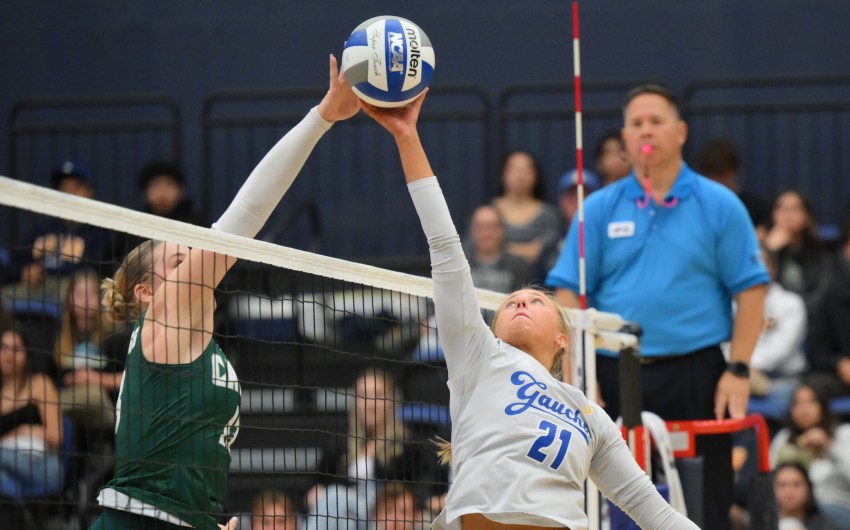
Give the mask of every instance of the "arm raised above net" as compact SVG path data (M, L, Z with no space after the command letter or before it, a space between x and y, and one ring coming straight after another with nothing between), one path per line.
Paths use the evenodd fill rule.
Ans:
M310 110L303 120L294 127L274 145L253 170L227 209L213 225L215 230L253 238L261 229L297 176L316 144L335 121L346 119L357 113L359 109L356 98L338 68L335 57L329 56L329 89L319 105ZM199 356L212 337L215 304L214 290L237 259L198 248L191 250L153 295L146 322L154 322L143 331L143 350L151 361L166 363L186 363Z
M416 127L420 108L424 100L424 93L409 106L395 109L378 109L362 103L365 111L389 131L395 138L410 193L430 248L435 307L439 337L445 355L450 379L462 377L482 352L496 350L495 338L482 318L468 263L462 249L457 231L453 223L444 197L420 141Z

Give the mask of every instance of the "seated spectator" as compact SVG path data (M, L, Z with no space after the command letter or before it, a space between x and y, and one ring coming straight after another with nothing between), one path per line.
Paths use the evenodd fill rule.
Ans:
M806 369L806 360L803 348L807 327L807 315L804 301L800 295L786 290L777 281L772 281L765 296L763 327L750 361L751 371L750 383L752 395L764 397L776 410L787 411L792 393L799 383L801 374ZM764 249L762 255L769 274L774 280L776 271L772 255Z
M467 258L469 262L474 283L476 287L503 293L511 292L531 282L534 278L531 265L522 258L505 251L502 220L498 210L494 206L485 205L477 208L473 213L471 221L471 244L467 252Z
M558 189L559 196L558 205L567 230L578 210L578 171L574 169L563 174L559 180ZM543 279L554 266L563 249L565 233L553 244L544 249L540 262L541 269L539 274ZM600 178L592 171L583 171L584 196L586 197L601 187Z
M776 280L786 289L797 293L804 297L809 314L814 314L814 309L827 290L835 264L834 260L818 236L817 228L814 212L809 202L798 189L787 189L779 194L773 204L771 222L763 243L773 255L776 266Z
M112 431L115 423L115 410L112 395L117 394L121 384L123 363L107 357L108 351L104 349L105 338L114 333L114 326L102 310L100 302L100 275L91 269L80 269L72 275L65 298L58 337L54 350L56 365L61 376L59 398L63 410L72 413L75 420L92 428Z
M250 530L298 530L298 515L293 502L286 494L276 490L265 490L256 496L252 504Z
M578 173L575 168L563 174L559 180L558 188L559 196L559 207L568 228L578 210ZM583 173L583 181L585 198L602 186L599 177L592 171L585 170Z
M150 162L141 170L138 180L140 189L143 191L145 200L144 211L158 216L202 226L210 226L194 210L192 201L185 196L185 178L183 170L177 163L163 160L155 160Z
M601 186L604 186L628 176L632 170L632 166L622 138L619 130L612 130L601 137L597 142L595 151L596 161L596 170L601 178Z
M19 282L3 287L3 297L19 300L32 298L61 304L61 298L65 291L69 274L81 266L103 266L111 255L111 239L108 233L101 228L55 217L35 229L15 257L20 267ZM66 161L53 172L51 183L56 190L85 198L94 198L94 190L89 182L89 172L81 163Z
M370 525L369 530L423 530L426 526L422 511L418 507L414 496L410 489L400 482L389 482L377 491L375 507L370 516Z
M401 417L401 400L392 375L380 369L370 368L358 376L355 382L355 394L354 407L349 410L348 451L339 461L337 469L344 470L343 483L319 484L310 489L306 496L306 530L365 529L369 514L374 511L376 490L386 481L401 481L417 485L414 494L421 498L445 492L445 481L432 443L426 440L416 440L409 436ZM329 475L331 470L323 469Z
M507 156L503 165L501 177L501 190L499 196L492 201L492 205L499 211L504 223L504 237L507 251L520 256L532 265L537 265L543 249L557 241L563 234L563 227L556 208L544 200L542 172L537 161L530 153L522 151L513 151Z
M789 462L796 462L807 468L813 484L814 497L820 509L829 520L840 529L850 529L850 424L838 424L822 395L810 386L803 384L797 388L793 396L786 426L775 435L770 446L771 462L774 466Z
M835 273L831 282L810 321L810 328L807 347L812 372L805 377L808 383L822 391L828 399L843 396L850 396L850 334L847 329L850 324L850 215L843 226Z
M724 138L719 138L710 141L704 146L700 154L697 169L701 174L725 186L734 192L743 203L747 210L760 239L766 235L770 217L770 211L768 206L762 198L743 189L740 179L741 159L738 149L732 141Z
M12 328L1 331L0 340L0 485L6 488L13 484L14 492L2 491L7 495L12 494L26 498L57 494L63 485L63 471L58 453L62 438L62 423L56 387L47 376L30 372L30 360L25 339L19 332Z
M806 470L801 464L789 462L778 466L774 471L774 477L773 481L779 522L779 530L839 530L833 525L820 513L813 496L813 486Z

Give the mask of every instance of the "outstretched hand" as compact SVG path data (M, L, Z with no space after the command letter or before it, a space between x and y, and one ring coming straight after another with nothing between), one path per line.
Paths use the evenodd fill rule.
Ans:
M379 108L361 101L360 105L366 114L374 119L389 132L393 135L397 145L406 180L410 182L435 175L434 174L419 138L416 126L421 108L428 89L407 106L396 108Z
M340 121L354 116L358 112L360 107L358 103L359 99L348 84L346 80L343 72L338 69L336 58L331 54L329 57L329 87L328 91L318 106L318 110L322 118L330 122Z
M409 138L416 137L418 133L416 128L421 108L428 90L427 88L415 100L408 105L402 107L390 108L380 108L367 103L361 100L360 105L363 109L365 113L374 119L389 132L393 135L397 142Z

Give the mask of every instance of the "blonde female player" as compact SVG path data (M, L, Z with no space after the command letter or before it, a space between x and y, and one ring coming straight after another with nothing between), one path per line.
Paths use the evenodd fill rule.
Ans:
M147 241L128 254L113 278L104 282L104 303L117 320L136 320L117 406L115 477L101 490L98 500L106 509L92 529L174 529L187 527L203 530L236 529L235 517L225 527L217 524L216 517L222 513L230 461L230 448L239 430L240 386L231 365L213 339L214 289L236 260L232 257L169 242L161 243ZM280 140L256 167L213 229L250 238L257 234L297 174L314 146L333 122L351 117L359 110L357 100L330 57L330 88L320 104Z
M583 486L589 476L604 494L624 510L645 530L690 530L699 528L669 506L634 460L613 421L577 389L556 379L551 373L558 363L560 353L569 347L570 328L551 296L526 288L510 294L496 311L491 330L482 320L466 259L444 198L419 139L416 126L424 94L409 106L398 109L378 109L361 103L365 111L391 133L395 139L410 192L430 247L437 325L448 368L451 412L453 420L451 453L455 474L445 507L431 527L440 530L528 530L540 527L565 527L571 530L584 530L588 528Z

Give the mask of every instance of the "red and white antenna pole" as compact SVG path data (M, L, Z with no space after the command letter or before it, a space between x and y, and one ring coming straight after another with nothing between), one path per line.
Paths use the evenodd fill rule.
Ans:
M581 311L578 318L582 321L574 323L575 328L580 332L579 337L581 348L581 367L576 372L583 384L583 390L590 400L596 400L596 376L594 335L588 332L589 319L584 311L587 307L584 214L583 133L581 95L580 42L578 1L573 1L572 6L574 82L575 106L576 158L578 211L577 211L579 243L579 307ZM599 495L594 485L588 481L586 503L589 520L589 527L593 530L599 530L600 523Z
M587 309L586 291L585 251L584 232L584 189L583 166L583 135L581 95L580 48L578 2L574 1L572 5L573 41L574 84L575 104L576 154L577 186L578 198L578 209L577 213L579 226L579 295L580 309Z

